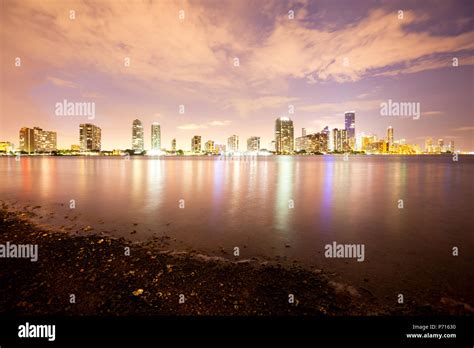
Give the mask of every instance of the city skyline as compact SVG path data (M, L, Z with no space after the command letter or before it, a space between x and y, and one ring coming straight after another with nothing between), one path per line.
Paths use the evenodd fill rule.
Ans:
M356 116L354 111L344 113L345 128L341 129L335 128L331 130L327 126L318 132L308 133L306 128L301 127L301 136L295 136L293 121L288 117L280 117L275 120L275 131L274 138L267 147L260 145L260 136L252 136L246 139L247 146L239 147L239 136L234 134L227 138L227 145L210 139L203 141L201 135L193 135L189 150L184 147L177 147L176 138L171 139L171 148L161 146L161 125L156 122L151 124L150 148L145 147L144 126L140 119L133 120L132 125L131 147L124 149L114 148L113 152L117 155L122 154L126 151L132 151L136 154L146 154L154 156L167 153L175 154L179 151L185 151L192 154L211 153L219 154L228 153L258 152L262 150L281 155L290 154L313 153L319 154L330 153L345 153L354 151L369 153L392 154L444 153L463 152L456 149L452 139L441 139L437 139L437 145L433 145L433 137L426 137L423 150L418 144L408 144L405 138L398 139L394 137L394 130L392 126L387 127L385 137L363 132L355 133L356 125ZM0 152L20 151L24 153L51 153L55 151L94 152L109 152L113 149L105 149L101 148L102 139L101 128L91 123L79 124L79 145L71 144L70 148L59 148L56 144L57 133L53 131L45 131L38 127L31 128L22 127L19 132L19 148L14 147L13 143L0 141Z
M189 148L192 136L199 133L204 139L225 145L230 134L238 134L242 145L252 136L259 136L263 148L274 139L274 128L268 126L277 117L291 117L296 126L307 128L308 134L318 132L326 126L330 129L345 128L344 111L356 110L357 130L382 136L391 125L409 142L423 147L426 138L454 140L460 151L474 151L474 128L472 104L472 78L474 59L474 34L465 12L470 2L437 3L436 7L424 2L409 4L396 1L374 5L368 1L338 1L322 10L315 3L303 1L260 2L256 5L247 1L224 2L217 8L207 1L174 3L129 4L104 1L95 11L86 3L72 1L67 3L47 2L47 6L25 1L20 5L6 0L2 6L1 18L6 36L1 54L3 60L0 140L18 144L18 130L28 125L58 131L58 148L68 148L77 142L77 124L94 123L103 130L103 149L130 148L130 119L141 118L145 140L150 138L152 122L161 124L160 142L166 146L174 139L184 148ZM420 117L382 116L382 104L392 102L419 104ZM58 106L69 103L87 103L90 114L58 112ZM70 18L70 10L75 11L74 19ZM184 10L184 19L178 15Z

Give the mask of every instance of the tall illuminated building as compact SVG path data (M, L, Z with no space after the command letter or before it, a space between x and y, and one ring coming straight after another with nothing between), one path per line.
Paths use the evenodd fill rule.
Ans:
M340 129L334 128L333 131L333 150L339 152L349 151L350 149L349 143L348 134L346 129Z
M230 152L238 152L239 150L239 139L237 135L232 135L232 136L228 138L227 145L227 151Z
M101 150L101 128L98 127L92 124L86 123L88 124L80 124L79 131L79 137L80 147L81 151L86 152L97 152Z
M194 136L193 136L191 144L191 148L192 152L196 153L200 153L201 151L201 136L196 136L198 135Z
M173 138L171 144L171 148L172 152L176 152L176 140L177 139Z
M432 145L432 138L427 138L425 141L425 151L426 153L430 153L433 152Z
M26 127L20 129L19 137L20 143L20 151L29 153L36 152L51 152L57 150L57 133L52 131L46 131L38 127L34 127L33 129Z
M255 136L251 136L253 137L248 138L247 143L247 151L252 152L258 152L260 149L260 137Z
M448 151L452 153L454 153L454 142L452 139L449 143Z
M144 149L144 133L143 126L141 121L137 119L136 118L133 122L132 127L132 149L136 152L142 152Z
M445 152L444 144L444 140L442 139L438 139L437 153L438 152Z
M294 133L293 122L290 118L286 117L281 117L275 120L275 150L277 154L288 154L293 152L294 148Z
M208 140L205 144L205 149L206 153L214 153L215 149L215 144L213 140Z
M345 112L345 129L347 133L348 144L351 149L355 149L355 112L353 111L347 111L349 112Z
M151 149L154 150L160 150L161 148L161 131L160 124L159 124L155 122L151 126Z
M20 147L20 151L30 153L34 152L34 133L33 129L26 127L22 127L20 130L19 135Z
M393 127L389 126L387 129L387 134L388 150L390 151L394 143L394 138Z

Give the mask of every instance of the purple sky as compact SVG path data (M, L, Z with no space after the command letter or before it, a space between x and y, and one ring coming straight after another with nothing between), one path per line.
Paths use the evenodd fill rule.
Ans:
M474 6L472 1L245 1L241 0L225 1L8 1L1 1L1 73L2 79L0 141L11 141L18 145L18 130L24 126L37 126L58 132L58 146L66 148L78 143L79 123L91 122L102 128L102 148L131 148L131 125L135 118L141 119L145 127L145 147L150 148L150 129L152 121L161 123L163 147L171 148L171 138L177 138L178 148L189 149L193 134L224 143L231 134L238 134L242 146L250 135L262 136L262 148L273 139L274 121L278 116L290 116L294 121L295 135L300 135L302 126L311 131L319 131L325 126L342 128L344 111L356 110L356 132L385 136L387 126L394 126L395 138L423 145L425 137L455 141L456 149L474 151L473 83L474 79ZM402 102L419 102L421 109L421 119L380 116L380 103L390 100ZM55 104L64 100L75 102L95 102L96 118L90 121L84 116L56 116ZM15 67L15 57L21 57L21 67ZM185 114L179 114L179 105L185 105ZM459 66L453 67L453 57L458 57ZM294 114L288 115L290 103L295 109ZM125 57L130 57L130 66L124 66ZM295 19L288 17L289 10L294 10ZM75 19L70 19L70 10L75 11ZM234 58L239 58L239 66L234 66ZM184 10L184 19L179 18L180 10ZM399 10L403 10L403 19L399 19Z

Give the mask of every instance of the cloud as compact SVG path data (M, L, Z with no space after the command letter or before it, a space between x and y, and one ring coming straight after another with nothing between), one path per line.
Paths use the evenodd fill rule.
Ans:
M189 130L204 129L210 127L216 127L225 126L229 125L232 122L228 120L220 121L214 120L216 121L212 121L205 123L201 124L193 123L184 124L177 127L178 129L185 130Z
M207 126L202 124L190 123L188 124L184 124L177 127L178 129L185 130L194 130L198 129L207 128Z
M284 107L285 114L286 112L287 114L289 105L297 101L299 98L294 97L278 96L262 96L264 97L250 98L235 98L230 100L230 104L225 108L231 107L238 112L239 115L244 118L251 116L253 112L254 113L260 110L281 108Z
M435 116L443 114L443 112L439 111L428 111L426 112L422 112L422 116Z
M350 100L342 102L333 103L329 103L309 104L297 107L297 110L302 111L310 112L329 113L336 113L341 114L348 110L355 110L356 113L362 111L366 111L371 110L380 109L380 104L385 101L381 100L359 100Z
M451 131L461 132L470 131L474 131L474 126L466 126L462 127L451 129Z
M62 87L72 88L76 88L80 87L75 83L71 81L64 80L62 79L49 76L45 79L48 81L57 86Z
M229 124L230 124L231 121L227 120L223 121L212 121L208 123L211 126L225 126Z
M265 76L274 78L281 76L296 78L306 78L311 84L330 79L340 82L359 80L371 74L386 75L394 75L451 66L451 59L442 59L438 55L458 53L466 57L466 52L474 50L474 32L468 32L453 36L437 36L421 31L410 31L408 26L417 24L427 19L427 15L405 10L404 20L399 20L396 13L378 9L372 11L357 23L338 30L329 31L307 27L304 21L291 21L283 17L277 20L275 29L260 48L255 50L251 60L255 73L263 72ZM463 64L472 64L472 59L466 58Z

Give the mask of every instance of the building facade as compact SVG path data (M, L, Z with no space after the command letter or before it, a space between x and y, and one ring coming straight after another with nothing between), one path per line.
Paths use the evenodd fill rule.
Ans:
M139 152L143 152L144 148L144 134L143 125L141 121L137 119L135 119L132 124L132 150L133 150L138 153Z
M277 154L291 154L294 150L294 133L293 122L290 118L286 117L279 117L275 122L275 150Z
M194 153L200 153L201 151L201 136L196 136L198 135L194 136L193 136L191 144L191 151Z
M254 136L253 136L247 139L247 151L252 152L256 152L260 151L260 137Z
M101 152L101 128L98 127L92 124L80 124L79 138L80 146L81 151L86 152Z
M38 127L30 128L24 127L20 129L19 139L20 141L20 151L29 153L38 152L40 153L45 152L49 153L57 150L57 133L52 131L46 131Z
M227 151L230 152L238 152L239 150L239 139L237 135L232 135L232 136L228 138L227 145Z
M161 129L160 124L159 124L155 122L151 126L151 149L154 150L161 150Z

